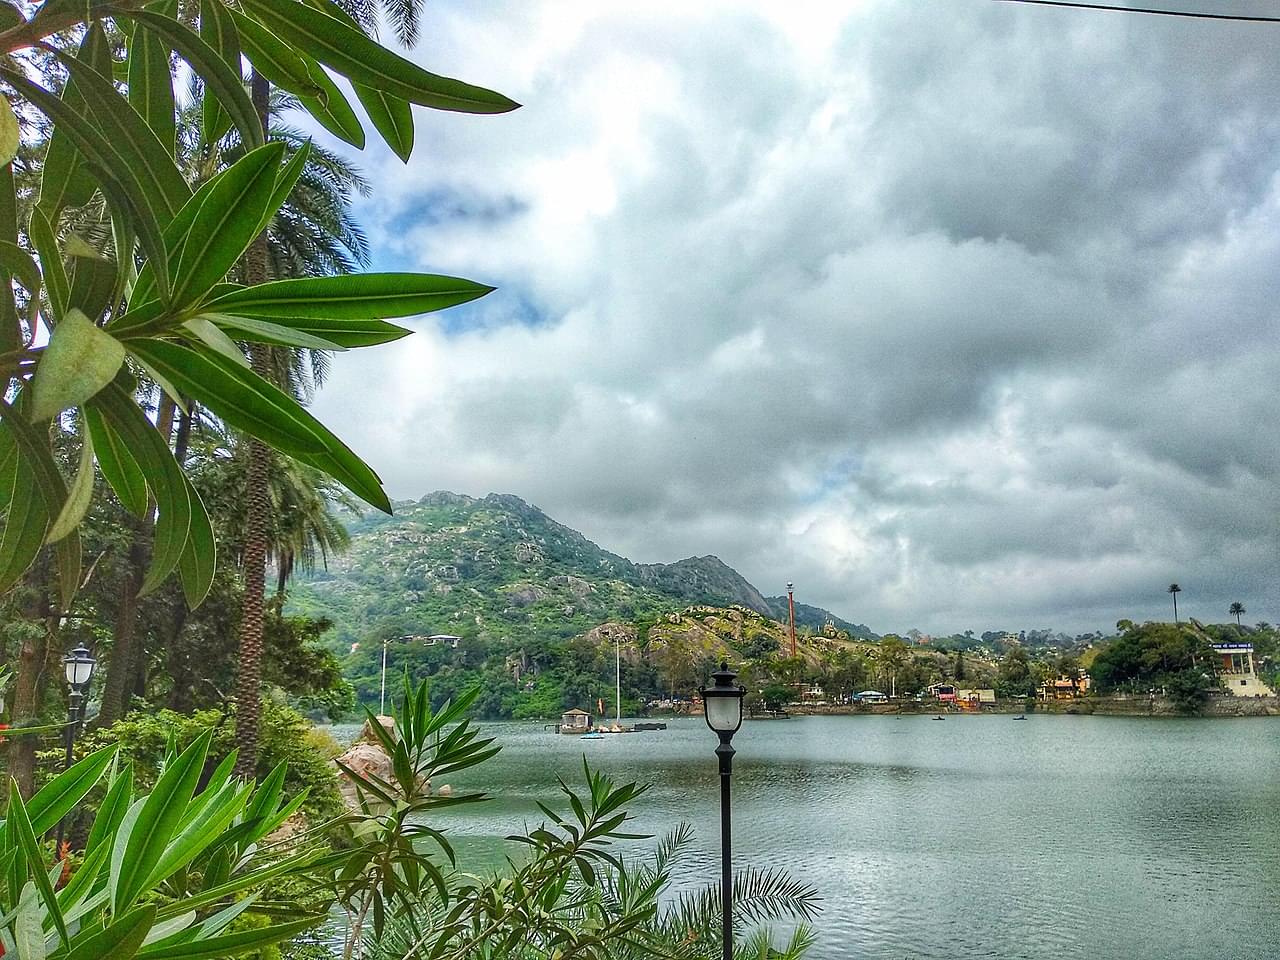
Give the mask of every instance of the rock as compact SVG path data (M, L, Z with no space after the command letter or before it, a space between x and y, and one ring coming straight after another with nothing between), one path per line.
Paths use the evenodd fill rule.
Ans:
M379 744L365 742L358 742L337 759L346 767L361 776L375 776L388 781L392 775L392 766L390 758ZM355 785L345 771L339 768L338 774L340 794L348 807L354 811L359 809L358 796Z
M381 741L376 736L369 720L366 720L359 736L356 742L358 744L369 744L380 745ZM381 715L377 719L385 731L389 734L394 735L394 726L395 722L393 717Z
M541 551L535 543L527 542L519 542L515 548L515 558L518 563L529 563L539 561L543 559Z
M525 607L546 598L547 594L543 589L531 584L521 584L511 593L509 598L511 603L514 607Z

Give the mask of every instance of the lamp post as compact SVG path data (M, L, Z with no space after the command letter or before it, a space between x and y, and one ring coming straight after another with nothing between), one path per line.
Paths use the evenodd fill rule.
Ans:
M69 687L69 716L64 735L65 751L64 769L69 769L73 762L73 747L76 734L83 717L85 700L97 661L82 643L63 658L64 671ZM65 817L58 821L56 840L56 851L61 852L65 821Z
M721 792L722 894L723 924L723 960L732 960L733 941L730 783L734 750L731 745L732 738L741 725L745 688L734 683L737 675L723 661L718 671L712 672L713 684L700 690L704 705L705 717L708 727L718 735L720 742L715 751L719 764Z

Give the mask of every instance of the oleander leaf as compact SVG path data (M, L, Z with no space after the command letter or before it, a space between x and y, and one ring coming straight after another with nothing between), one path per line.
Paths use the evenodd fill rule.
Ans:
M106 331L98 327L82 312L73 307L53 330L47 347L38 365L31 384L32 395L31 414L33 420L45 420L68 408L85 402L110 382L120 368L124 358L124 346Z
M105 479L112 488L123 506L140 519L145 516L148 502L146 477L141 467L121 437L104 418L101 412L92 405L87 405L84 409L88 431L92 438L97 461Z
M143 474L157 506L157 519L153 537L152 562L139 592L140 597L154 591L178 565L187 542L191 519L191 510L187 482L162 436L118 383L111 383L91 402L118 436Z
M507 112L520 106L502 94L453 79L432 74L383 46L343 21L296 0L245 0L245 9L287 43L357 83L382 91L388 95L440 110L487 114Z
M66 312L70 286L53 229L42 207L36 206L31 213L28 230L28 234L39 258L51 310L55 321L60 320Z
M268 209L275 192L284 144L271 143L251 151L215 178L199 208L191 219L190 227L181 239L166 234L166 243L172 251L180 249L177 263L171 269L174 283L171 299L174 309L182 309L199 301L224 277L258 234L260 223L273 212Z
M51 543L62 540L74 531L86 514L92 499L95 473L94 464L94 453L91 435L87 429L81 429L82 440L80 460L76 474L68 490L67 496L60 511L47 532L46 541Z
M176 140L176 124L173 80L170 74L169 49L162 32L146 29L140 30L134 29L128 43L127 71L128 101L145 121L160 143L170 155L174 155ZM177 15L177 3L173 0L166 0L154 6L158 12L151 15L164 20Z
M361 149L366 143L363 128L345 96L316 60L291 46L259 22L232 11L245 53L257 69L274 84L294 94L309 113L333 135Z
M18 120L7 97L0 97L0 166L9 164L17 155L20 144L20 129Z
M192 484L187 479L187 490L191 515L187 541L179 561L179 575L187 605L191 609L195 609L203 602L211 588L216 570L216 542L210 518L201 498Z
M474 300L491 292L495 288L463 279L437 275L406 273L370 273L364 274L281 280L237 289L207 303L207 311L281 321L289 319L367 320L414 316L439 310Z
M129 349L167 377L182 390L232 426L240 429L278 450L327 473L370 504L389 513L391 506L376 474L344 444L290 396L246 368L214 352L163 341L131 341Z
M55 125L50 138L43 165L38 206L44 209L51 220L56 220L64 206L79 206L88 202L97 187L84 158L69 131ZM86 32L78 51L79 58L94 65L100 72L106 73L111 70L111 56L109 44L101 24L95 21ZM84 113L87 109L75 78L69 77L63 89L62 100L73 110Z
M200 0L200 35L234 74L242 76L241 60L242 56L238 34L233 20L222 0ZM202 124L205 142L210 145L220 139L231 127L232 119L216 97L205 96L202 101ZM259 143L259 139L250 139L250 143Z
M107 200L127 214L147 255L163 265L166 261L160 213L164 208L163 200L152 193L145 184L148 179L119 139L105 135L96 120L72 107L21 73L0 64L0 76L55 122L55 129L65 131L77 150L83 154ZM82 64L72 75L81 82L90 73L109 87L109 82ZM160 152L164 150L135 112L128 110ZM162 272L157 284L163 292L168 290L168 275ZM110 95L124 103L112 87ZM166 220L173 214L164 210Z
M252 147L259 147L264 143L261 123L250 97L245 88L237 59L234 66L223 55L200 36L176 20L145 9L129 14L143 28L140 33L153 33L163 38L190 66L205 83L205 100L217 102L229 116L244 143ZM234 24L229 25L234 36Z

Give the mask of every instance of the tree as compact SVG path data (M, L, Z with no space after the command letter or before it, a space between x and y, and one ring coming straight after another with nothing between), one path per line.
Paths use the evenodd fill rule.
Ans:
M59 609L68 610L82 578L79 524L92 498L98 469L152 544L149 568L136 593L145 597L176 571L190 607L207 596L217 563L208 513L169 448L172 408L196 403L251 440L325 472L374 507L391 510L377 474L265 375L264 347L279 345L331 350L386 343L409 332L386 321L456 305L489 293L490 287L453 278L398 273L269 280L264 232L298 182L306 161L263 137L268 76L332 133L360 149L364 127L328 71L348 77L372 124L402 160L412 151L412 104L459 112L501 113L517 106L501 94L435 75L380 45L332 0L249 0L234 7L212 0L188 9L126 0L111 6L44 6L29 21L15 13L0 19L0 76L17 94L19 109L0 104L0 263L6 282L0 286L0 492L0 593L13 586L48 544ZM242 156L195 190L177 166L172 57L178 55L204 90L204 140L212 144L233 127L243 145ZM268 510L261 482L249 499L245 636L249 663L260 644L257 558L265 553L256 519ZM20 206L12 162L39 125L37 113L53 123L44 158L35 161L33 203ZM69 230L85 204L99 204L112 228L96 248ZM166 400L154 422L139 406L134 390L140 376L162 387ZM53 449L70 432L79 440L79 467L65 471ZM123 34L125 61L115 62L112 38ZM246 92L240 70L247 58L255 80ZM244 257L242 284L226 282ZM236 341L253 344L247 366Z
M1241 616L1247 612L1243 604L1237 601L1231 604L1229 610L1229 614L1235 616L1239 627L1241 624Z
M1177 594L1181 592L1180 586L1176 582L1170 584L1167 588L1167 592L1171 595L1173 603L1173 608L1175 625L1179 623L1177 608Z

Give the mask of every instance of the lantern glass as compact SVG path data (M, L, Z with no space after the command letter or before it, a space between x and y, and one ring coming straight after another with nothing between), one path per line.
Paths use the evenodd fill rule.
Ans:
M728 733L736 731L741 724L742 712L742 697L735 691L726 695L705 695L705 715L708 726L714 731Z
M73 688L80 689L86 687L91 680L96 662L86 647L79 646L63 660L66 679Z

